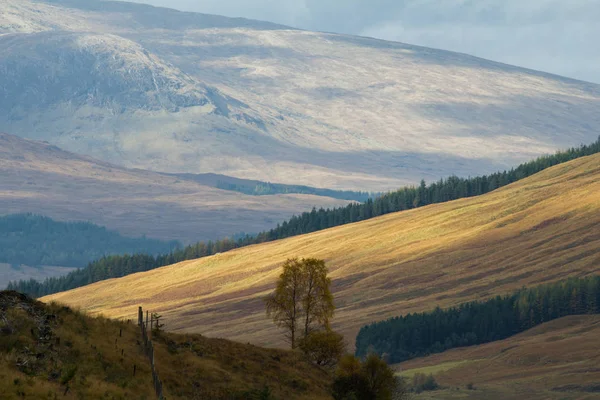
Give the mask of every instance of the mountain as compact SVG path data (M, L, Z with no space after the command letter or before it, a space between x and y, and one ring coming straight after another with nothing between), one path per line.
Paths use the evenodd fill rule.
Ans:
M598 136L600 86L506 65L456 53L360 37L297 30L264 22L181 12L137 4L92 0L4 0L0 6L0 71L4 79L0 83L0 125L5 131L29 138L44 140L60 147L120 165L173 173L219 173L241 178L299 185L382 192L424 178L429 181L454 173L461 176L489 173L555 150L590 142Z
M559 165L485 195L405 211L305 235L240 249L88 286L46 297L42 301L59 301L93 313L122 318L131 314L138 303L157 310L171 320L169 329L249 341L267 345L281 345L282 336L265 315L263 298L272 289L283 262L289 257L315 257L325 259L330 269L337 308L334 324L352 343L360 327L371 322L413 312L431 310L437 306L445 307L502 294L508 294L522 287L560 280L570 276L583 276L599 272L600 214L600 155L593 155Z
M15 292L0 291L0 356L0 392L3 400L26 398L38 399L42 398L89 399L107 398L116 399L156 399L149 359L144 351L140 329L136 324L91 317L66 307L42 304ZM217 339L209 339L199 335L177 335L160 332L152 334L154 364L162 383L164 397L170 399L193 399L238 400L284 398L292 400L309 399L331 399L328 394L331 377L320 368L308 363L297 352L269 349ZM129 316L137 323L137 314ZM265 392L272 396L260 397Z
M135 237L146 235L151 238L167 240L178 240L186 243L226 237L240 231L253 232L262 231L295 214L313 207L343 205L349 202L325 197L297 194L274 195L257 197L210 187L188 179L136 169L128 169L64 151L52 145L0 133L0 209L3 215L28 212L50 217L59 221L88 221L117 231L123 235Z
M600 316L581 316L567 317L544 324L511 338L483 345L457 349L397 365L398 372L409 379L417 373L433 373L438 383L445 389L429 393L427 399L506 400L530 399L534 400L565 399L596 399L600 390L600 371L597 366L600 362L600 351L596 343L600 330ZM472 389L466 388L471 383Z

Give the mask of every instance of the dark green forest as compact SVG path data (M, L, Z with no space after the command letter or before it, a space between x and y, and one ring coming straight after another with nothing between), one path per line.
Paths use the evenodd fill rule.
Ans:
M170 252L181 246L176 242L166 242L144 238L133 238L123 237L118 233L88 222L59 222L46 217L30 214L14 214L0 217L0 263L6 263L16 265L38 266L47 265L69 267L83 267L92 261L109 254L141 253L158 254Z
M529 289L523 289L510 296L492 298L484 302L473 302L444 310L438 308L431 312L410 314L390 319L363 327L356 338L356 356L363 356L372 350L380 354L387 354L392 364L458 347L481 344L504 339L543 323L569 315L590 314L600 314L600 276L582 278L574 278Z
M555 165L600 152L600 137L596 142L538 158L510 170L473 178L460 178L453 176L428 185L423 180L418 187L406 187L394 192L387 193L375 199L370 199L363 203L354 203L341 208L313 210L294 217L272 229L253 236L247 235L234 240L227 238L213 242L200 242L158 257L135 256L107 257L91 263L83 270L75 271L64 277L50 278L44 282L26 281L11 283L10 288L37 297L86 285L100 280L123 276L130 273L144 271L186 260L199 258L241 247L282 239L368 219L386 214L447 201L484 194L537 173Z
M287 194L306 194L329 197L333 198L360 202L364 202L369 199L378 197L380 193L373 193L358 191L349 191L326 189L297 185L276 184L268 182L261 182L254 184L235 183L223 181L217 181L217 188L231 191L235 191L250 195L260 196L264 195Z

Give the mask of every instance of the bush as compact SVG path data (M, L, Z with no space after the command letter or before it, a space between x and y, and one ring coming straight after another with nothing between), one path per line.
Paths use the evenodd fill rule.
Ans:
M403 381L394 376L393 370L377 354L371 354L362 363L356 357L348 355L344 356L340 361L337 368L333 385L332 392L334 399L339 400L403 400L408 398L408 391Z
M422 373L416 373L412 379L412 390L417 393L420 393L424 391L431 391L439 389L439 386L435 380L432 374L426 375Z
M311 333L300 341L299 347L311 362L321 366L333 366L338 363L343 354L345 353L346 347L343 336L331 330L324 331L319 331Z

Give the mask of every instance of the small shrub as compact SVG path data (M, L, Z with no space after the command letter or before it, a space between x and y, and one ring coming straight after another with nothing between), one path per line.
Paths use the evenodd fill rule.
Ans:
M420 393L424 391L431 391L439 389L439 386L435 380L432 374L426 375L422 373L416 373L412 379L412 390L417 393Z
M392 369L377 354L371 354L362 363L356 357L347 355L343 357L338 364L332 389L332 394L335 400L402 400L407 399L409 394L404 381L395 377Z
M300 341L299 347L310 361L319 366L333 366L338 363L345 351L346 347L343 336L331 330L327 330L325 331L319 331L311 333Z
M63 385L68 385L68 383L72 380L75 375L77 371L77 366L71 366L65 371L61 377L60 382Z

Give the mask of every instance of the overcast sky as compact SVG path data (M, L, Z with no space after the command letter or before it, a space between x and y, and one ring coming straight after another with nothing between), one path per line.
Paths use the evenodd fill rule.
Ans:
M191 11L264 20L306 29L362 35L466 53L494 60L594 82L600 83L600 0L240 0L133 0L139 2Z

